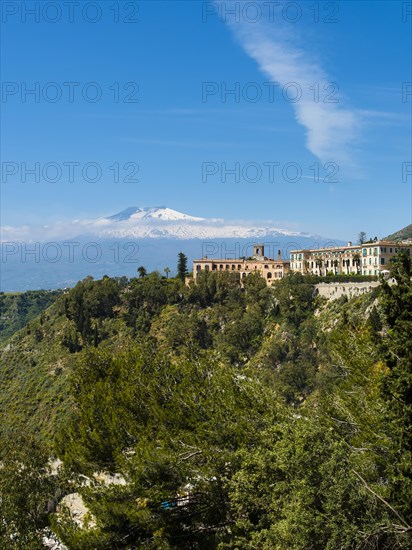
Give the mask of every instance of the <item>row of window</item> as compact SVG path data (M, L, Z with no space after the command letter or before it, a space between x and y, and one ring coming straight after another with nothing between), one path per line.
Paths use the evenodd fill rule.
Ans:
M249 271L249 265L244 266L241 264L219 264L219 271L228 270L236 271L236 269L239 271ZM283 265L278 265L269 267L269 265L265 265L263 269L276 269L283 270ZM212 271L218 271L218 264L212 264ZM199 263L196 266L196 271L201 271L202 267ZM210 266L205 264L205 270L208 271L210 270ZM259 268L255 265L254 268L256 270Z
M382 257L380 260L380 263L381 265L385 265L385 258ZM378 264L378 260L375 256L374 261L374 265L376 265ZM364 258L363 263L364 266L366 266L367 260L368 259ZM372 259L370 256L369 261L369 265L372 265Z
M368 248L362 248L362 256L378 256L378 251L380 248L380 252L385 254L389 252L391 254L399 252L397 247L372 247ZM330 257L330 254L335 255L342 254L342 253L346 254L350 254L353 252L345 250L346 251L336 251L329 253L322 252L312 253L311 256L321 256L326 257L324 256ZM297 254L291 254L291 260L303 260L303 253Z
M236 270L236 268L240 271L244 269L245 271L249 269L248 265L244 266L241 264L219 264L219 270L230 270L230 267L232 271ZM283 265L278 265L274 266L264 265L264 269L279 269L279 270L283 269ZM218 264L212 264L212 270L217 270L218 268ZM196 266L196 271L200 271L203 267L199 264L197 265ZM210 270L210 269L209 265L205 265L205 270ZM259 268L255 265L254 268L256 270Z

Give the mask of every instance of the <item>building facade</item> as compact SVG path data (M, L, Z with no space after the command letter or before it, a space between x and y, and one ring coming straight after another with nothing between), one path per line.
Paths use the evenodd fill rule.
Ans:
M262 278L264 278L267 284L270 285L275 281L283 278L285 274L289 272L290 266L290 261L282 259L280 249L278 252L278 258L276 259L266 257L264 253L264 245L260 244L254 245L253 254L250 258L233 259L229 260L223 259L210 259L206 257L199 260L194 260L193 265L193 276L196 280L197 275L202 271L231 272L238 273L241 281L245 279L247 275L254 272L258 272Z
M397 253L400 248L407 249L411 255L412 247L412 243L408 242L397 242L383 241L370 242L359 245L353 245L349 241L348 246L318 249L312 249L292 250L290 258L290 270L304 274L310 274L322 276L329 273L338 274L346 274L379 275L380 273L389 269L389 262Z

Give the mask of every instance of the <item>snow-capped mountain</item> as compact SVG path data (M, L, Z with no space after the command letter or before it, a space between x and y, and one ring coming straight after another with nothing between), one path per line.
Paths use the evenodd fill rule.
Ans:
M270 222L252 222L248 221L234 222L221 219L197 217L162 206L154 207L136 207L132 206L110 216L86 220L59 221L48 225L28 226L2 226L1 231L1 241L6 242L28 242L56 240L81 237L90 237L108 239L173 239L177 240L200 239L261 239L265 237L303 237L320 239L318 235L293 231L281 228Z
M20 242L24 243L39 242L79 238L128 239L164 239L185 240L198 239L202 240L213 239L260 239L270 237L301 237L318 240L323 238L318 235L293 231L278 227L277 223L270 222L230 221L221 219L197 217L162 206L152 207L136 207L132 206L112 215L91 219L77 219L69 221L59 221L45 225L39 225L5 226L1 227L0 241L5 242Z
M122 211L105 219L116 221L125 221L129 220L138 221L138 220L177 221L181 220L188 221L203 221L204 218L190 216L172 209L170 209L164 206L160 206L156 207L129 207Z
M276 257L280 250L283 258L288 258L291 250L296 249L340 245L341 241L279 228L277 223L231 222L219 219L196 217L164 207L130 207L113 215L86 220L59 221L48 225L28 226L2 226L2 266L0 282L2 291L19 291L40 288L60 288L73 285L87 275L100 278L104 275L134 277L139 264L145 266L148 271L157 270L162 273L167 265L173 272L178 253L183 251L191 262L206 255L210 258L236 258L250 255L256 242L264 243L269 257Z
M84 230L88 230L102 238L147 238L200 239L233 238L261 238L269 236L311 236L307 234L287 230L268 225L255 226L250 223L237 224L217 219L196 217L164 207L148 207L144 208L134 207L129 207L124 210L108 217L95 220L84 226Z

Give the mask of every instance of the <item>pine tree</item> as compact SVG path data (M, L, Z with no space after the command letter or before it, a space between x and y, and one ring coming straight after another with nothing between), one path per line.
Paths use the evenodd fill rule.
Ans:
M183 282L187 274L187 256L182 252L181 251L178 255L178 261L177 268L178 276Z

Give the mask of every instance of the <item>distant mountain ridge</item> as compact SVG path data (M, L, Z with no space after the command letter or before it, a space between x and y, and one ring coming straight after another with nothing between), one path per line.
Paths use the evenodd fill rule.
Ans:
M168 238L181 239L254 238L261 239L265 237L292 236L318 237L320 236L280 228L267 224L257 226L250 223L241 224L234 222L226 222L221 219L198 217L192 216L169 208L164 206L156 207L128 207L119 213L92 221L82 229L91 230L101 238Z
M277 226L276 222L231 221L222 219L193 216L164 206L143 207L131 206L119 212L108 216L91 219L77 219L69 221L59 221L51 224L32 226L27 225L19 226L2 226L1 237L2 242L17 242L28 243L37 241L42 242L77 238L128 239L173 239L178 240L199 239L203 240L218 239L259 239L278 237L303 237L312 239L316 241L327 240L318 235L285 229Z
M409 224L409 225L392 234L387 237L387 241L388 240L400 241L408 239L412 239L412 224Z

